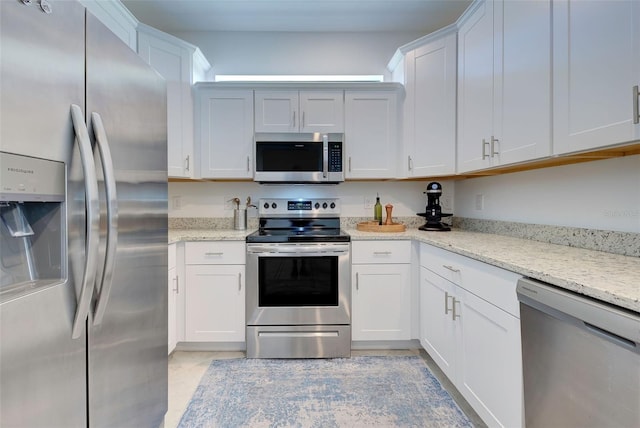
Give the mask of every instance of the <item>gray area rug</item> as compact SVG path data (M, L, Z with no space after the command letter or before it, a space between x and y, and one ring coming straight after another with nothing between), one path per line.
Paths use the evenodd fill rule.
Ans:
M418 356L393 356L387 357L364 356L347 359L246 359L214 360L203 377L179 423L179 427L362 427L472 427L471 423Z

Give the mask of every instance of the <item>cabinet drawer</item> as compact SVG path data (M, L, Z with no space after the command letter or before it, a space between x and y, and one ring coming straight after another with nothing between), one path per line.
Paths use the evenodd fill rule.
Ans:
M378 241L366 240L368 241L352 241L352 264L368 264L391 263L411 263L411 241L406 240Z
M244 242L240 241L209 241L205 242L187 242L185 246L185 263L189 265L198 264L245 264L246 251Z
M176 244L169 244L168 247L168 269L171 269L176 267L177 254Z
M421 266L426 268L505 311L519 318L519 306L516 293L517 280L522 276L512 272L457 254L425 244L420 244L420 256Z

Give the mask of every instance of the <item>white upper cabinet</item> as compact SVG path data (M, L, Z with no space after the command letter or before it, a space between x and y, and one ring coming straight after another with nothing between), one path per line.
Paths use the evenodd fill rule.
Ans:
M347 159L346 178L357 179L384 178L395 178L399 145L398 130L398 95L396 90L384 91L347 91L345 93L345 143Z
M124 5L119 1L87 0L79 0L82 5L86 7L89 12L96 17L117 36L135 52L137 49L137 34L136 29L139 23L138 21Z
M487 0L476 3L460 21L458 40L458 135L457 172L465 172L546 157L551 154L551 13L549 0L533 1L497 1Z
M201 53L198 48L172 36L139 23L138 32L138 54L157 71L167 82L168 177L196 178L194 172L194 134L193 125L194 121L193 102L191 87L195 81L209 79L211 72L211 67Z
M404 104L404 141L406 156L402 174L411 177L422 177L455 174L456 129L456 33L450 29L444 33L432 36L421 46L406 53L404 60L406 98Z
M554 101L553 126L554 154L561 154L624 143L640 138L640 126L638 122L638 102L637 88L640 83L640 4L637 0L609 1L567 1L553 0Z
M255 132L313 132L340 133L344 132L344 95L342 90L329 91L262 90L255 90Z
M197 175L201 178L253 178L252 160L254 112L253 107L253 90L200 88L196 85L195 93L196 97L196 151L198 158L199 170Z

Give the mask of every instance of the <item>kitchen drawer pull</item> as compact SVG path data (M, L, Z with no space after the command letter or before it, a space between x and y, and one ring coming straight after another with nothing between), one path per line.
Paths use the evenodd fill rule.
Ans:
M351 156L349 156L348 159L348 171L351 172Z
M445 268L455 273L460 273L460 269L458 269L450 265L441 265Z
M190 155L187 155L186 159L185 157L185 169L186 171L190 171Z
M359 290L359 274L360 273L356 272L356 290Z
M636 124L640 123L640 93L639 86L637 85L633 87L633 123Z
M207 252L206 251L205 256L221 256L225 253L223 252Z
M179 276L175 275L177 276L174 277L175 287L173 290L176 294L179 294Z
M247 156L247 172L250 172L250 158L251 157Z
M411 156L408 156L408 171L412 171L413 167L413 162Z
M243 273L239 272L239 276L238 291L240 292L242 289L242 274Z
M393 253L390 251L374 251L373 254L376 255L390 255Z

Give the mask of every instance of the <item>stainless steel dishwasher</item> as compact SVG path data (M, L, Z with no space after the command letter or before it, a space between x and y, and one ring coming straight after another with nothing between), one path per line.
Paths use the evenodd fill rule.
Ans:
M640 318L639 314L609 305L531 279L520 279L516 290L520 301L525 417L526 428L546 427L598 427L640 427Z

